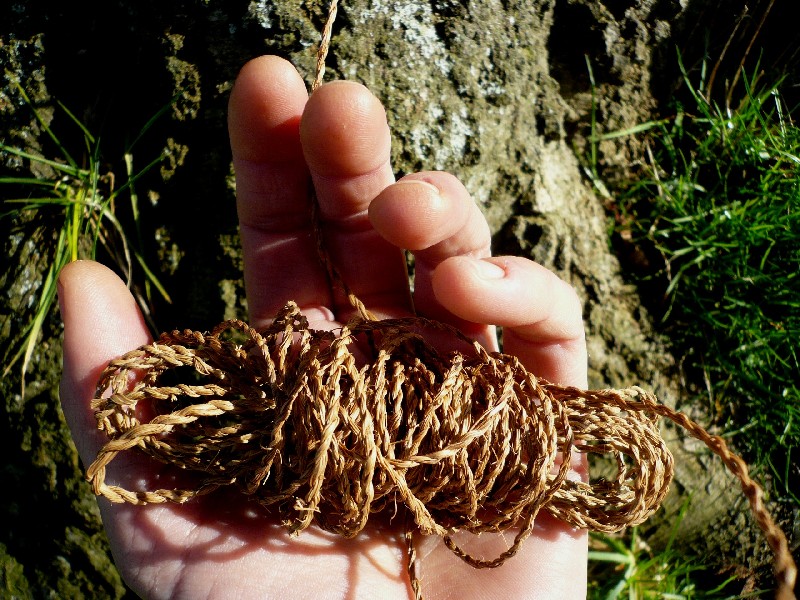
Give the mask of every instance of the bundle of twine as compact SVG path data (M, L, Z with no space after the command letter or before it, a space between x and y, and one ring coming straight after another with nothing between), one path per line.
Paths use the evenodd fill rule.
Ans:
M416 571L412 530L438 535L457 556L475 567L497 567L514 555L531 532L540 509L575 527L611 533L643 522L662 504L673 475L673 459L660 434L657 417L666 417L708 446L738 479L772 550L780 600L793 598L796 569L785 537L764 506L762 489L749 477L745 462L729 450L726 442L640 388L593 391L555 385L529 373L514 356L489 352L451 326L419 317L378 321L350 291L327 256L320 232L316 198L311 198L318 250L333 285L342 286L358 314L338 332L311 330L296 304L289 302L266 330L257 331L239 320L225 321L208 334L176 330L111 362L101 376L92 406L100 429L110 437L87 472L95 493L119 504L179 503L230 486L277 512L290 533L298 533L313 524L346 537L357 536L373 514L402 505L408 510L408 568L416 597L422 597ZM131 491L105 482L106 467L119 453L134 450L198 475L196 488ZM457 531L496 532L515 527L519 531L508 549L493 559L474 557L455 544L451 536ZM618 466L615 477L587 483L568 478L573 452L611 455ZM337 4L332 1L318 53L314 90L321 84ZM452 337L461 350L442 353L425 340L431 330Z

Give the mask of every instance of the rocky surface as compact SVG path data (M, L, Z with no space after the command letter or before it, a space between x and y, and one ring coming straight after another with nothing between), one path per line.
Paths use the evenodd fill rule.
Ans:
M393 133L393 154L398 175L421 169L446 169L459 176L484 210L495 234L495 253L521 253L548 265L577 288L585 304L592 387L642 385L654 388L668 404L680 399L672 359L652 333L649 318L633 286L625 282L610 246L604 199L594 191L581 165L593 110L598 131L616 131L649 120L676 79L674 46L691 49L703 32L693 28L706 13L700 0L483 0L352 0L344 2L335 29L328 75L363 82L385 103ZM69 146L81 151L82 138L55 103L61 101L103 140L103 167L124 177L123 152L152 116L172 101L171 107L137 143L132 158L141 167L162 152L166 158L158 172L138 184L146 239L142 251L158 266L174 303L154 302L152 318L158 328L208 328L222 319L245 314L225 123L226 98L238 69L247 59L263 53L282 54L311 78L314 51L326 10L323 1L203 0L171 2L111 0L100 2L9 2L0 7L0 60L3 70L0 106L2 143L50 156L53 150L17 85ZM58 405L60 322L56 313L46 324L22 393L18 366L3 378L0 429L4 455L0 509L12 525L0 531L0 594L21 597L123 597L128 593L112 565L94 502L85 483ZM746 528L729 479L710 466L707 456L672 432L678 457L678 495L668 503L668 518L688 493L695 498L679 532L686 544L721 557L722 563L752 567L764 560L727 534L715 539L707 532ZM1 273L0 330L5 351L26 320L48 263L47 221L2 219L0 229L8 265ZM609 174L628 172L642 154L634 138L602 143L598 155ZM5 171L37 171L30 162L0 153ZM671 525L655 525L654 541ZM593 90L585 55L592 67Z

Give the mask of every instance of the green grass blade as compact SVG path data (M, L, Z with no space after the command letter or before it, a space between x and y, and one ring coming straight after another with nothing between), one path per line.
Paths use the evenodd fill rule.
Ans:
M47 165L71 177L79 178L85 173L72 163L68 165L36 155L27 152L19 149L0 144L0 150L1 150L32 161Z
M146 174L154 167L160 164L163 160L163 155L161 155L153 160L138 172L128 178L125 183L114 191L111 199L115 198L127 190Z
M68 116L81 130L88 145L89 144L95 144L95 139L83 122L76 117L61 101L56 101L59 106Z
M618 564L631 564L633 560L631 556L626 553L595 551L589 551L588 556L588 560L593 561L608 562Z
M134 147L150 128L166 113L172 108L180 96L180 94L177 94L172 97L170 101L159 109L145 124L141 129L136 137L126 148L126 153L131 153Z
M134 255L138 263L146 275L147 279L156 289L161 295L163 299L169 303L172 303L172 300L162 283L147 265L144 259L139 252L134 252Z
M644 123L625 129L607 133L597 136L591 136L590 140L595 142L616 139L640 134L648 131L654 128L661 127L669 123L670 119L663 119Z
M56 187L52 181L35 178L21 177L0 177L0 184L29 186L51 188Z
M64 160L39 156L23 149L0 145L1 151L50 168L53 172L45 177L1 177L0 184L15 186L13 194L20 195L19 188L32 192L30 196L3 199L3 209L0 218L17 216L26 211L41 211L47 214L49 224L51 216L60 220L53 256L37 294L37 301L9 346L3 349L3 370L5 374L22 362L22 385L40 337L56 298L58 274L66 263L83 257L96 258L98 240L107 249L112 259L125 274L128 286L133 288L134 259L144 274L143 284L148 293L145 298L134 288L134 294L145 315L149 314L150 289L154 289L169 303L171 299L164 286L144 259L144 255L137 247L142 247L141 222L135 183L164 159L161 155L134 174L131 148L171 106L172 102L162 109L147 122L126 152L127 181L117 190L112 189L113 177L100 174L101 159L99 138L95 138L88 129L66 106L59 102L59 107L82 132L88 168L78 168L77 162L36 109L30 106L39 124L59 150ZM129 224L124 226L115 213L114 199L122 192L131 193L131 207L136 233L137 248L131 246ZM31 104L24 90L20 90L24 99Z
M71 155L63 145L50 127L41 116L34 106L27 94L20 84L17 81L16 86L19 92L32 111L35 117L43 129L58 148L64 158L72 168L77 169L77 162L73 159Z

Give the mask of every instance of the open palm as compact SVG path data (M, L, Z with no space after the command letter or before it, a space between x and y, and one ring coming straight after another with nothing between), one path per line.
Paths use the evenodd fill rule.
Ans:
M290 64L273 56L248 62L237 79L230 102L229 129L237 181L238 208L251 325L263 327L288 300L296 301L314 329L331 329L350 319L353 310L343 292L332 289L317 256L308 195L309 175L317 192L326 249L350 288L378 318L419 314L455 325L493 350L497 347L493 324L504 326L504 351L518 356L529 370L559 384L586 386L586 354L580 306L572 289L545 268L519 257L490 257L490 234L486 222L462 185L451 174L432 172L409 175L395 183L390 163L390 134L382 104L362 86L342 81L324 85L309 98L302 79ZM130 587L144 598L408 598L410 593L401 523L376 517L356 539L344 539L312 527L291 539L272 514L239 494L217 493L180 505L129 506L99 502L117 566ZM147 329L127 288L114 274L97 263L79 262L67 266L60 276L60 301L65 324L64 367L61 391L63 407L83 462L90 463L103 443L89 407L98 375L110 360L148 341ZM457 559L436 537L415 537L425 598L581 598L586 594L586 536L540 513L533 534L515 557L498 569L476 570ZM177 475L168 468L136 455L119 457L109 468L106 480L131 489L168 488ZM513 537L511 533L457 538L473 554L492 558L507 548ZM410 293L402 247L415 253L414 292Z

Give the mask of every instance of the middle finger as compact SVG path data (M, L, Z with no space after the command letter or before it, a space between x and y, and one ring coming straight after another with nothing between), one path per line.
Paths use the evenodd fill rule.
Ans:
M390 161L390 134L383 105L366 88L356 83L340 81L321 86L309 99L302 118L300 131L304 154L311 173L320 209L320 218L325 249L342 278L356 296L378 317L392 317L410 313L411 305L405 261L401 250L388 242L373 228L368 215L369 204L381 191L394 182ZM333 296L333 312L341 320L346 320L352 311L346 296L335 286Z

